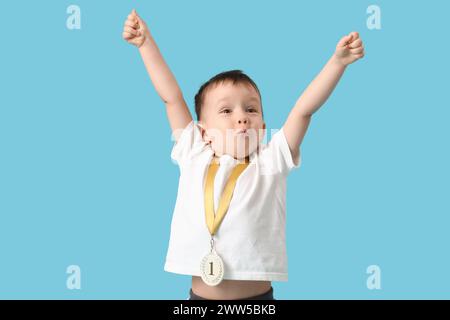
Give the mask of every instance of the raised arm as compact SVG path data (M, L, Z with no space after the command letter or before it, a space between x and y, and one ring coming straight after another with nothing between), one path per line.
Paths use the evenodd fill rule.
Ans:
M177 141L182 130L192 121L192 117L185 101L181 90L174 76L162 56L159 49L150 32L146 24L134 10L133 10L128 17L125 23L123 33L123 38L128 42L138 47L143 61L152 82L158 94L166 105L167 116L173 133Z
M297 101L290 113L283 127L284 132L293 157L296 163L298 159L300 146L308 128L312 116L323 104L331 94L339 81L347 66L364 56L364 50L362 42L357 32L354 32L342 38L339 42L335 52L318 75L310 84Z

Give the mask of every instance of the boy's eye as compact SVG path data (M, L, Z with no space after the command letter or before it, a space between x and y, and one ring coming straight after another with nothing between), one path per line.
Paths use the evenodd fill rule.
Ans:
M225 109L220 112L222 113L229 113L232 111L229 109Z
M247 110L247 111L252 112L257 112L257 109L249 107Z

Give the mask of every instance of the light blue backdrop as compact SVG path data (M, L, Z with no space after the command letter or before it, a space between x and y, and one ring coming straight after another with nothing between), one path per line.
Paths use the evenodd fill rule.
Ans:
M172 144L164 107L150 82L137 50L121 39L123 21L134 6L148 24L164 56L178 80L192 112L194 95L203 82L223 70L242 69L255 80L261 89L268 128L280 128L297 98L331 55L339 38L351 31L359 31L366 45L366 58L349 68L332 97L315 115L301 148L303 165L289 177L287 200L287 239L289 263L289 282L274 284L276 299L344 298L450 298L449 220L449 82L448 1L225 1L162 1L2 1L0 5L1 44L0 101L0 298L124 299L186 299L191 278L163 272L179 170L170 160ZM381 7L382 30L368 30L366 8L373 3ZM81 30L66 29L67 7L73 3L81 7ZM368 290L366 267L377 264L381 269L381 290ZM80 265L82 290L67 290L68 265Z

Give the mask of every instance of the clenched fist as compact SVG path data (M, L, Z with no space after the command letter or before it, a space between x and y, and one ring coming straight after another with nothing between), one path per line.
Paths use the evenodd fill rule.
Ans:
M359 35L357 32L353 32L348 35L343 37L339 42L336 48L335 55L336 59L345 66L346 66L364 57L364 49L362 41L359 37Z
M151 36L148 28L146 24L140 17L134 8L128 16L125 22L122 35L124 40L128 41L127 42L136 46L139 48L144 44L146 40L149 40Z

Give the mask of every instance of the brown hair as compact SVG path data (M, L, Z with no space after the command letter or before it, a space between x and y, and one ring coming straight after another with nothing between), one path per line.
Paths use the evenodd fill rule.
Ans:
M202 108L207 90L211 87L220 83L223 83L227 81L231 81L233 85L238 84L250 84L257 92L261 100L261 105L262 103L261 95L257 86L253 80L248 76L240 70L232 70L230 71L226 71L218 74L213 77L202 85L199 90L195 96L195 111L197 116L197 120L201 120L200 119Z

